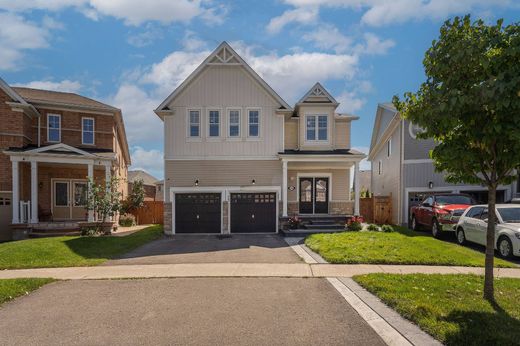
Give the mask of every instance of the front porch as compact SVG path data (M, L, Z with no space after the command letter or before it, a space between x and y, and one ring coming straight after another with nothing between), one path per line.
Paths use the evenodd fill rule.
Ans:
M112 155L102 155L91 153L63 144L59 144L50 146L20 150L9 150L4 152L10 156L12 167L12 230L31 233L49 229L49 225L61 231L79 231L78 222L92 222L96 219L94 213L86 210L86 198L88 183L90 179L101 181L107 181L111 179Z

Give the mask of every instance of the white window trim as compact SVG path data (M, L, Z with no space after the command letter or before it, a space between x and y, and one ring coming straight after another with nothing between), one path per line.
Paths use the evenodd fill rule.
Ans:
M392 139L390 138L387 143L387 157L390 157L392 154Z
M330 144L331 130L331 123L330 118L328 114L314 114L309 113L304 115L304 128L305 134L304 133L305 143L316 145L326 145ZM326 116L327 118L327 139L325 140L320 140L318 139L319 125L319 117L322 116ZM315 117L315 139L308 139L307 135L307 118L309 117Z
M202 109L200 108L188 108L186 112L186 135L187 141L192 141L197 142L202 140L202 126L203 122L202 113ZM197 136L191 136L191 132L190 129L191 125L190 114L191 111L195 111L199 112L199 135Z
M82 126L82 133L81 131L82 143L84 145L95 145L95 118L91 117L83 117L81 118ZM85 143L84 140L84 136L83 136L85 131L84 126L84 120L92 120L92 125L93 123L92 130L92 143ZM60 124L61 126L61 122L60 120Z
M242 108L238 107L229 107L227 108L226 109L226 118L227 138L229 140L241 140L242 138ZM230 112L233 111L238 111L239 115L239 119L238 126L239 131L238 136L231 136L230 133L230 124L231 126L230 117Z
M262 123L263 123L262 118L263 118L262 109L258 107L248 107L246 110L246 115L247 119L246 123L247 139L253 141L257 141L261 139L263 134ZM250 136L250 126L249 115L250 111L258 111L259 116L258 117L258 136Z
M222 113L222 109L220 108L215 107L211 107L206 109L206 122L207 126L206 137L207 141L218 141L221 139L222 135L222 128L223 124ZM218 130L219 128L218 136L210 136L210 112L213 111L218 111L219 113L219 125Z
M47 116L47 142L52 143L61 143L61 133L62 127L61 114L48 113ZM49 133L50 128L49 125L49 118L52 116L57 116L59 119L59 127L58 131L59 137L58 141L54 141L50 140Z

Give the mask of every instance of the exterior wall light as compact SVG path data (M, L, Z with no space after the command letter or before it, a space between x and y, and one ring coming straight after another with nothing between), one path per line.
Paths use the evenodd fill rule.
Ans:
M428 184L429 189L433 189L434 185L432 181L431 180Z
M199 179L195 180L195 186L198 186L199 184L199 180L197 180Z
M254 179L251 181L252 185L255 185L256 184L256 180Z

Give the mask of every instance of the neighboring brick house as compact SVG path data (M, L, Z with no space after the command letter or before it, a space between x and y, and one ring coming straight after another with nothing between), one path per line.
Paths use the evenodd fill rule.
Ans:
M364 154L351 149L350 130L352 121L357 120L357 116L336 113L339 103L318 82L291 108L227 43L223 42L155 111L164 123L165 144L164 203L165 214L164 227L166 233L257 233L278 232L280 221L285 222L290 215L317 219L336 218L344 221L347 216L359 213L359 186L356 186L355 198L349 197L351 176L356 173Z
M143 186L145 194L145 201L156 201L156 184L158 180L147 172L143 170L134 170L132 171L128 171L128 191L131 191L133 187L133 183L138 180L143 180Z
M127 177L127 167L130 163L130 157L121 110L76 94L25 88L11 87L0 78L0 239L9 238L8 225L12 223L17 227L25 225L29 228L44 221L94 220L94 215L86 212L84 205L87 177L103 180L114 175L125 181ZM124 196L127 194L127 183L119 185Z
M164 180L161 180L156 182L156 196L155 200L158 201L164 201Z

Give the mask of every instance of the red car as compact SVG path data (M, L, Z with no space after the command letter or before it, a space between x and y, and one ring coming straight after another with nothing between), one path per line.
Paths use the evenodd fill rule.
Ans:
M429 196L418 205L411 208L410 213L410 224L412 229L417 230L422 227L431 229L433 237L440 238L443 231L454 231L453 227L457 224L459 218L467 208L475 203L471 196L463 194L439 194Z

